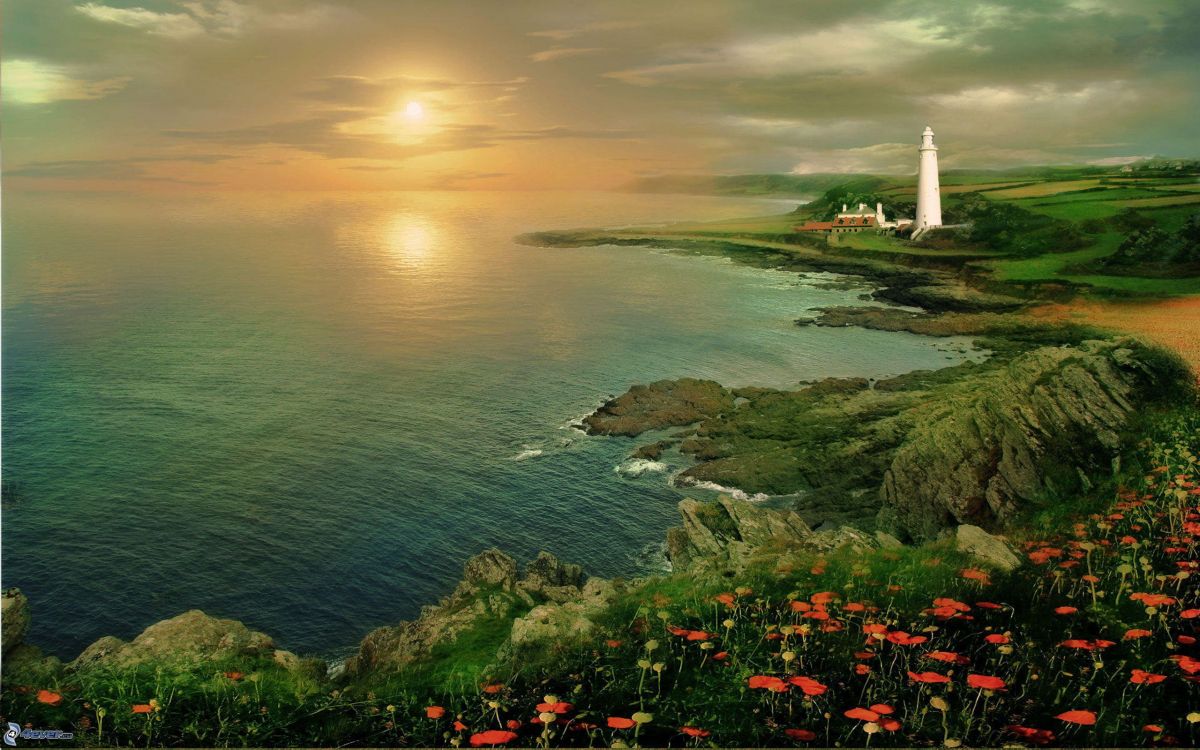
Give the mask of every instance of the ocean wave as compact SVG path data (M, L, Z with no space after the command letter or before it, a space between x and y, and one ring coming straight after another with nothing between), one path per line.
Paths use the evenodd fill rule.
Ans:
M537 448L527 448L514 456L512 460L517 461L522 461L541 456L544 454L544 450Z
M762 492L750 494L741 489L726 487L710 481L699 481L686 477L677 477L672 481L676 486L680 486L712 491L731 496L735 499L752 502L760 502L768 500L772 497Z
M669 467L664 463L647 459L636 458L638 459L630 459L614 467L614 471L625 476L638 477L648 473L655 473L667 471Z

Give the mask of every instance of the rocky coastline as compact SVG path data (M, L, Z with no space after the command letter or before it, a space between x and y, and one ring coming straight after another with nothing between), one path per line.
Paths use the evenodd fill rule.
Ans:
M685 250L728 253L740 261L797 271L820 270L859 275L881 284L873 297L916 307L827 308L800 325L853 325L927 335L976 335L996 353L990 360L872 382L861 378L831 378L790 391L761 388L728 388L712 381L684 378L634 386L582 420L588 434L636 437L652 431L673 430L667 437L633 448L633 456L656 459L671 450L694 459L683 478L772 495L795 495L787 507L771 507L727 497L708 502L685 498L679 505L681 523L665 535L674 574L694 583L723 580L758 561L783 566L792 555L892 548L938 540L992 568L1009 569L1019 561L1004 537L1008 524L1048 495L1085 487L1115 471L1145 412L1192 396L1195 381L1180 360L1133 339L1109 337L1082 327L1036 325L1016 314L1024 301L1002 294L980 292L947 273L805 251L753 252L720 239L684 240ZM235 675L266 670L325 687L361 684L425 669L469 641L480 654L482 672L573 647L594 630L614 604L653 581L599 580L545 552L523 567L503 551L490 549L469 559L456 589L415 619L371 631L342 669L280 649L270 636L196 609L152 625L128 642L107 635L66 664L25 643L32 619L27 599L15 588L3 593L4 682L34 674L62 680L156 668L184 669L210 665ZM586 244L655 244L598 233L552 233L525 240L562 247Z

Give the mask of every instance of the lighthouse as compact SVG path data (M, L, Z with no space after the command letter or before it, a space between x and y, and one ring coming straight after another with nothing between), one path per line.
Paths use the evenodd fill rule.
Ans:
M928 125L924 130L919 148L918 189L914 230L919 231L929 227L942 226L942 221L937 156L937 148L933 143L934 133Z

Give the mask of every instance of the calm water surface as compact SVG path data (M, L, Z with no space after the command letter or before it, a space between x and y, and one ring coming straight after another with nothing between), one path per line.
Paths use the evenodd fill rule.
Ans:
M612 194L405 193L378 195L38 195L9 193L4 200L3 349L3 475L12 495L3 509L3 585L25 589L34 606L32 641L68 659L101 634L130 637L159 619L193 608L242 620L296 651L330 655L346 649L372 627L406 618L453 587L465 558L493 544L526 559L544 547L603 576L645 572L683 493L668 484L670 466L633 467L624 460L635 441L585 437L567 425L632 383L685 375L781 387L825 375L878 376L950 364L962 342L862 330L798 328L791 321L813 307L856 302L863 290L817 289L819 279L634 248L539 249L514 245L513 235L529 230L778 213L793 205L767 201Z

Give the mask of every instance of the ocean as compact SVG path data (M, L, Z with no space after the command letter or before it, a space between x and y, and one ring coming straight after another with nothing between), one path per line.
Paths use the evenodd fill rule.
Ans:
M66 659L103 634L129 638L156 621L193 608L243 621L295 652L333 657L348 652L369 629L412 617L452 589L467 557L494 545L525 561L544 548L601 576L641 575L662 566L661 543L682 496L713 493L670 486L681 461L629 462L636 440L585 436L569 425L631 384L678 376L710 377L725 384L785 387L823 376L884 376L978 357L967 341L852 329L799 328L792 321L814 307L857 303L868 288L828 284L833 277L756 269L721 259L626 247L551 249L517 245L513 236L538 229L623 225L784 213L794 201L605 193L410 192L357 194L175 193L155 195L6 192L3 208L3 586L20 586L31 600L34 621L28 640Z

